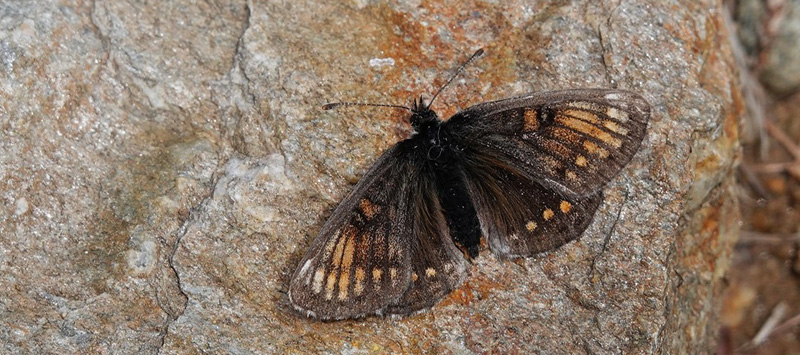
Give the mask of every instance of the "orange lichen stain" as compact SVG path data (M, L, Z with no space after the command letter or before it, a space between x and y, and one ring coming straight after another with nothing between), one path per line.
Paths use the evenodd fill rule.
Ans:
M786 179L781 176L772 176L764 179L765 187L775 194L782 194L786 193L787 189Z
M745 285L733 284L726 292L721 309L721 323L726 326L731 327L738 327L745 319L747 311L751 309L753 302L757 300L757 294L755 290Z
M717 265L717 259L720 242L721 216L723 205L721 200L717 200L710 203L704 208L697 212L703 214L702 224L699 231L699 244L695 245L690 255L692 255L695 263L701 264L702 263L706 264L706 270L710 272L715 272Z
M701 160L696 163L695 170L698 174L701 173L704 175L707 173L710 174L718 170L721 164L721 160L719 156L715 153L711 153L706 156Z
M480 299L484 299L490 296L495 290L504 288L503 284L490 279L483 275L478 275L469 279L443 299L440 305L444 306L453 303L464 305L469 305L473 302Z
M722 107L725 108L726 112L725 118L723 122L723 132L725 133L725 137L732 142L739 142L739 118L743 116L746 109L744 103L744 99L740 90L738 90L737 82L732 79L729 83L729 88L733 91L730 91L732 100L731 105Z

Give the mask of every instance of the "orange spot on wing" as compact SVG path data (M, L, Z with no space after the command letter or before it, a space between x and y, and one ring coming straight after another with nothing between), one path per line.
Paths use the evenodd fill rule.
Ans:
M583 155L579 155L576 157L575 164L580 167L584 167L586 166L588 162L586 158L587 157L581 156Z
M585 140L583 145L586 150L590 153L598 156L602 158L607 158L609 154L607 150L598 146L593 142L587 140L586 142Z
M357 297L363 293L363 284L365 277L365 272L363 268L359 267L357 267L355 271L355 280L356 282L354 288L354 292Z
M338 286L339 290L338 297L339 300L343 300L347 299L348 295L349 285L349 278L350 274L349 270L343 270L340 276Z
M622 143L620 139L614 137L609 133L589 123L572 117L564 116L559 116L557 119L559 123L564 125L574 130L596 138L604 143L617 148L621 147Z
M362 212L367 219L370 220L375 216L380 213L380 207L369 200L365 198L360 200L360 208Z
M564 111L565 114L593 124L600 124L600 121L597 115L587 111L577 110L571 110L569 109Z
M523 131L527 132L536 131L539 127L538 115L535 109L525 109L523 117L524 121L523 122Z

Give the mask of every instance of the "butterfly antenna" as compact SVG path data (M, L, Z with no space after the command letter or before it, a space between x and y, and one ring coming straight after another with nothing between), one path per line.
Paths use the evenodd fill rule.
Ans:
M483 48L476 51L467 61L463 63L444 85L438 90L428 104L430 107L434 101L438 96L455 78L459 76L468 65L477 58L481 56L484 52Z
M328 103L322 106L323 110L331 110L341 106L365 106L382 107L386 107L404 109L410 111L414 111L410 108L405 106L400 105L382 104L359 103L351 102L336 102L332 103Z

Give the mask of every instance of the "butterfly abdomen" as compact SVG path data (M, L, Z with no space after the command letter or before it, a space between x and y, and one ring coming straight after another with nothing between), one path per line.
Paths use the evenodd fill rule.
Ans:
M466 251L471 258L477 257L480 241L481 232L480 225L476 210L470 198L461 168L457 166L449 166L445 168L441 167L435 170L436 190L450 231L451 237L456 244Z
M443 214L446 218L452 240L472 257L477 257L481 234L480 224L476 210L470 197L464 177L463 162L463 148L456 136L451 133L446 125L442 125L442 121L436 120L423 125L419 127L418 135L413 138L419 140L417 146L426 161L427 168L435 181L435 187Z

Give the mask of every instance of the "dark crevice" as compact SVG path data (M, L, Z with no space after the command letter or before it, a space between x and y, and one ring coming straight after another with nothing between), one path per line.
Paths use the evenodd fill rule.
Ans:
M169 268L174 275L177 288L180 293L183 297L183 301L179 311L175 312L170 306L162 303L158 296L156 296L159 307L168 315L167 319L159 333L159 341L158 354L162 352L168 335L170 326L183 315L188 305L189 296L184 290L180 274L175 261L175 257L182 240L186 234L190 225L195 221L200 211L208 202L213 195L216 184L219 182L219 177L211 179L206 196L197 204L191 208L188 217L177 231L177 236L167 259ZM245 2L245 7L246 15L244 21L244 25L236 40L237 44L229 72L240 69L248 82L240 63L241 54L244 44L244 36L251 24L251 8L249 2Z

